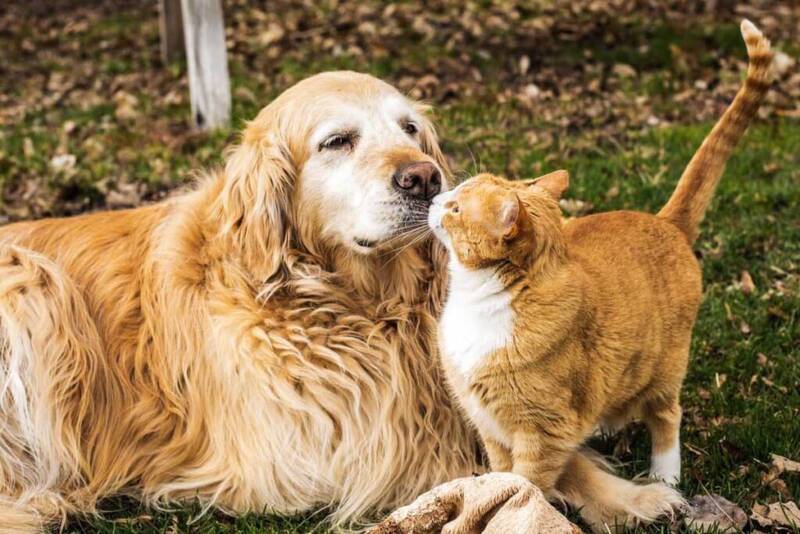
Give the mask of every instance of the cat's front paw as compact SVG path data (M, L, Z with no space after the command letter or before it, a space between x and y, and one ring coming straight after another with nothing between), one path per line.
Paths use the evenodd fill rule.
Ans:
M668 450L660 453L653 454L651 458L650 478L662 481L673 486L678 484L680 480L681 463L680 462L680 447L676 445Z

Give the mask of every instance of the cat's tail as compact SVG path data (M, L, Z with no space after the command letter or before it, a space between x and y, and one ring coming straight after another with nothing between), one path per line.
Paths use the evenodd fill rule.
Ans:
M674 193L657 215L675 224L692 242L697 238L699 225L703 218L732 150L744 133L759 107L770 86L772 76L771 67L773 56L769 41L754 24L744 19L741 24L741 32L747 48L749 63L746 80L733 101L692 158L681 177Z
M584 449L574 454L557 484L557 490L570 505L579 509L581 517L597 532L621 531L625 528L654 521L661 517L670 516L687 505L678 491L661 482L638 484L619 477L612 473L609 466L596 454Z

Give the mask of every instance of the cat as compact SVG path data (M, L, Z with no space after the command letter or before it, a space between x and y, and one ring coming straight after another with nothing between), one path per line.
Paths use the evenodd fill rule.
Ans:
M609 212L563 221L558 202L570 182L567 171L557 171L532 181L509 181L486 173L473 177L453 190L436 196L429 213L429 227L449 252L449 290L440 323L440 343L445 374L456 398L481 435L492 470L517 472L531 480L550 498L561 497L582 508L582 516L597 530L608 524L651 520L683 503L679 493L670 487L680 481L680 391L687 367L692 330L701 298L701 271L691 247L729 155L756 112L770 84L771 44L751 22L744 20L741 27L749 58L748 76L737 96L689 163L669 201L657 215L628 211ZM618 428L635 418L644 422L652 438L651 477L662 481L639 486L607 472L584 446L585 441L599 426ZM578 502L576 487L596 487L594 502Z

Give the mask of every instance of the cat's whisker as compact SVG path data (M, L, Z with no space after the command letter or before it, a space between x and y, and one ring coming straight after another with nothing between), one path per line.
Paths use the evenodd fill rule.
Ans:
M424 228L420 228L414 232L407 233L405 237L409 239L407 243L399 248L391 251L389 251L394 253L386 259L387 263L395 259L406 250L416 245L425 239L429 237L431 233L429 229L426 227Z

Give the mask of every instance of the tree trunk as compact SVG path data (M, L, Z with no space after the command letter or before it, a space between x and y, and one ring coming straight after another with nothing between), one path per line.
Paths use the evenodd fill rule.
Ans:
M184 50L184 37L182 24L181 7L181 0L160 0L159 4L160 8L159 12L160 30L161 55L163 63L166 64L178 60L183 56Z

